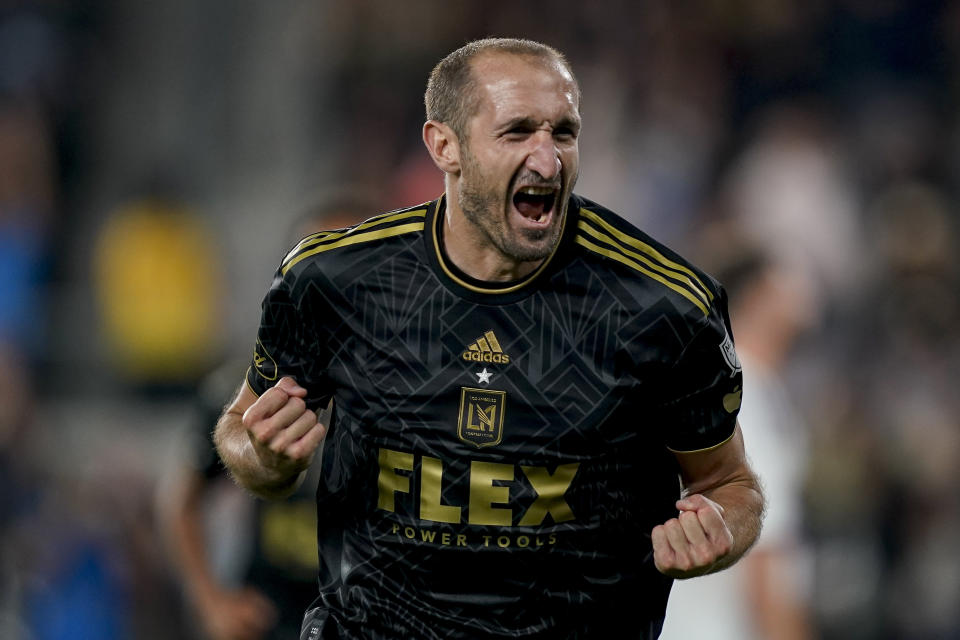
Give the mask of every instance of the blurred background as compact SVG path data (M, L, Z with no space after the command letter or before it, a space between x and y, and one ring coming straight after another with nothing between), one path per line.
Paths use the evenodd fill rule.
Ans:
M785 528L799 560L791 575L812 638L960 639L960 291L957 256L960 158L960 3L930 0L652 0L640 2L374 0L261 2L230 0L142 2L9 0L0 2L0 639L204 637L176 577L158 526L156 500L167 469L181 457L181 434L193 415L198 382L215 364L250 353L264 293L299 214L319 200L349 188L376 202L369 214L433 199L443 183L420 143L425 81L436 60L468 40L489 35L537 38L566 52L583 88L580 194L605 204L712 272L737 277L736 259L752 254L779 274L760 322L731 302L737 344L767 338L750 353L776 381L792 425L784 453L795 473L787 488L795 505ZM211 511L217 550L238 545L238 528L220 527Z

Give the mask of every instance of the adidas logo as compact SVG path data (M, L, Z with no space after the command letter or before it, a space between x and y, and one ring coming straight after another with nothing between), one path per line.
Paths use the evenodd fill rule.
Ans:
M510 358L507 354L503 352L498 340L492 330L485 332L482 337L478 338L475 342L467 346L461 356L464 360L468 361L488 363L507 364L510 362Z

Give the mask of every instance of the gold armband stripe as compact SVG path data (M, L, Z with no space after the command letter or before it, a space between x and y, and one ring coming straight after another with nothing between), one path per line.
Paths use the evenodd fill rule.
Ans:
M718 448L728 443L733 438L736 433L736 427L733 432L733 433L722 441L714 445L700 449L690 450L678 450L667 447L667 449L673 453L680 454L692 454L708 452Z

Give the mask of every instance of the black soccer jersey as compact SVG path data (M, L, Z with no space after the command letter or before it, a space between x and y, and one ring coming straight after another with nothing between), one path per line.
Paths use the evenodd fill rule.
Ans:
M731 438L740 401L741 374L730 334L724 293L716 282L606 209L573 195L559 245L550 258L523 280L500 284L473 280L450 263L441 247L443 200L378 216L350 229L309 235L285 257L267 294L248 384L259 395L287 374L307 389L314 409L334 396L335 418L323 447L318 499L321 596L307 617L303 638L548 638L622 637L655 638L660 630L671 581L656 570L652 556L650 529L676 515L679 471L671 451L691 451L715 446Z

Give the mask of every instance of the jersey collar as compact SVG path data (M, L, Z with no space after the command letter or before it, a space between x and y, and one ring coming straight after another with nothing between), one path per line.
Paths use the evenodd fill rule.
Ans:
M559 241L551 254L537 268L521 279L502 282L495 282L479 280L468 275L458 268L448 257L442 243L443 223L446 207L446 195L442 196L432 203L427 214L425 239L428 258L435 272L446 287L459 296L477 302L492 304L515 301L531 294L536 288L535 284L554 268L556 257L566 243L570 222L570 217L578 211L576 197L572 195L564 218L561 222L562 227Z

